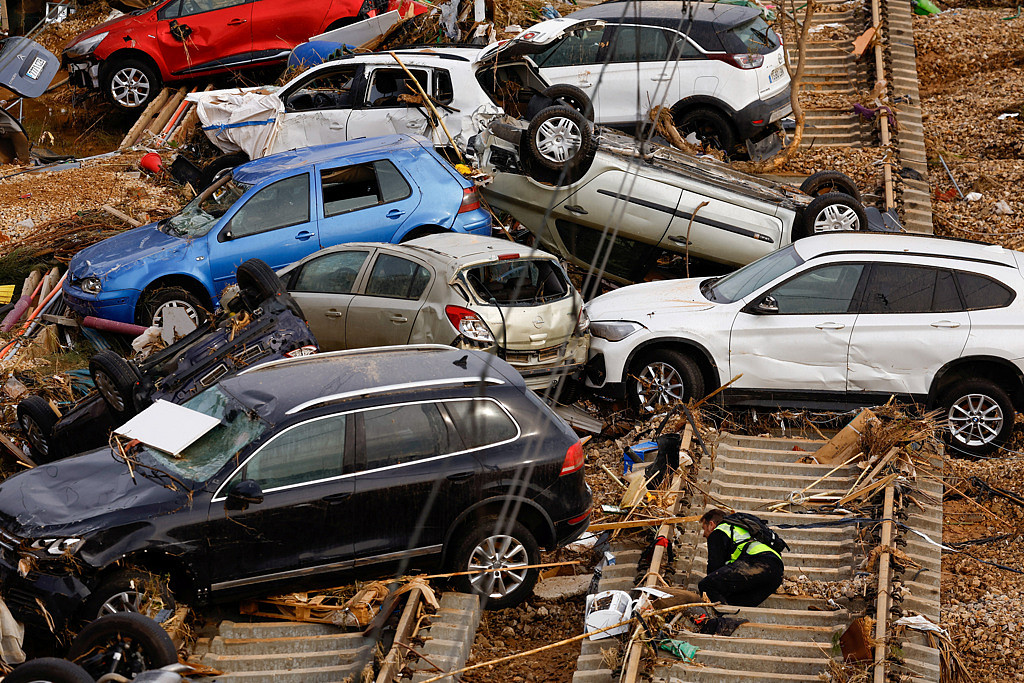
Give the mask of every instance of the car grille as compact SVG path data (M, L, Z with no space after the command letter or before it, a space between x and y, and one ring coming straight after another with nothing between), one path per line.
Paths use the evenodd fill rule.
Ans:
M42 630L50 630L50 626L42 609L36 599L38 596L35 592L22 588L12 581L7 584L4 594L4 600L14 616L21 622L27 626Z
M535 350L527 350L523 351L507 350L505 356L505 360L510 363L547 363L557 361L564 353L567 344L562 344Z

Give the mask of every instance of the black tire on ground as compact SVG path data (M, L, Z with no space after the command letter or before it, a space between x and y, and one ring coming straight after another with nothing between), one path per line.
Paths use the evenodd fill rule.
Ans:
M112 351L102 350L91 357L89 364L90 374L98 391L112 413L120 418L128 417L138 412L134 397L134 390L140 379L137 369L131 363Z
M1012 432L1015 419L1015 408L1007 392L996 383L983 377L959 380L943 393L940 403L948 423L947 442L950 451L970 457L983 457L995 451L1008 440Z
M703 377L697 364L688 356L681 352L669 349L655 349L640 356L631 366L626 382L628 399L634 408L641 412L655 412L661 408L704 395Z
M24 432L33 457L37 463L47 463L59 457L53 442L54 428L59 418L46 399L37 395L31 395L19 402L17 409L18 422Z
M202 179L203 189L207 188L226 171L234 168L249 161L248 155L242 151L235 153L228 153L215 158L204 166L202 170Z
M103 616L85 626L72 642L67 656L97 679L107 673L116 673L130 679L142 672L177 663L178 659L175 645L165 630L149 617L135 613L122 613Z
M582 168L589 168L597 148L597 141L593 133L591 125L580 113L571 107L555 106L543 110L529 122L521 155L528 154L532 161L547 169L557 171L577 171Z
M859 231L867 228L867 215L861 202L848 194L840 192L830 192L816 197L803 210L794 227L794 239L818 234Z
M860 201L861 197L860 191L853 179L841 172L832 170L814 172L800 184L800 189L809 195L816 196L832 192L839 192L847 194Z
M83 668L77 664L66 660L52 657L45 657L30 660L14 668L12 672L3 677L4 683L94 683L94 678Z
M526 599L532 592L539 573L538 569L521 570L515 568L538 564L540 557L539 547L532 533L519 522L511 522L489 515L480 520L458 543L452 557L454 571L469 571L475 568L488 569L502 567L504 571L482 573L455 577L455 583L460 591L479 594L486 609L500 609L517 605Z
M168 587L159 576L144 571L132 569L119 569L108 574L83 602L78 614L81 621L87 623L109 614L141 612L154 617L159 608L174 609L175 600Z
M679 132L685 139L691 132L706 145L724 151L728 155L732 154L737 143L737 136L731 122L720 111L707 107L696 107L685 111L675 117L675 124Z
M144 60L126 59L106 66L101 72L101 87L106 98L122 111L141 112L157 95L161 89L161 80L158 72Z
M586 92L575 86L568 84L555 84L545 89L540 95L553 101L554 106L568 106L582 114L588 121L593 122L594 118L594 111L591 99Z
M188 316L198 326L207 321L209 317L210 303L202 300L190 291L182 287L176 286L167 286L149 290L143 293L140 303L136 308L136 322L144 326L159 325L162 321L162 313L165 308L181 308Z

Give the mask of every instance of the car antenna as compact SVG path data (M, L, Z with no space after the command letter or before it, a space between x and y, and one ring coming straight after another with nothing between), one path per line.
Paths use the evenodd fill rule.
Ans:
M465 354L459 360L453 361L453 365L457 366L463 369L467 369L468 354Z
M489 300L489 303L497 309L502 323L503 331L503 336L502 344L499 348L501 352L500 357L505 360L507 356L507 327L501 307L497 303L496 298L492 295Z

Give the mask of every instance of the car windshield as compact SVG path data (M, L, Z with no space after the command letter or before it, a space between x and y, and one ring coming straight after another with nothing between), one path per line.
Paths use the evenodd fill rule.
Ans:
M202 193L189 202L180 212L165 221L164 226L168 233L184 237L199 237L207 234L219 218L223 216L242 196L252 185L229 179L227 181Z
M702 294L709 300L718 303L728 303L743 299L762 286L805 262L797 253L794 246L791 245L783 249L772 253L722 278L707 281L701 285Z
M247 410L244 406L217 386L213 386L185 402L183 406L198 412L219 419L220 423L182 451L178 458L153 448L143 445L141 450L162 469L176 476L185 478L195 482L204 482L214 475L234 456L246 446L261 436L269 427L252 411Z
M506 260L468 268L466 272L466 279L477 296L486 303L493 298L498 304L515 305L526 305L557 300L566 296L569 292L569 287L562 269L554 261L544 259L532 260Z

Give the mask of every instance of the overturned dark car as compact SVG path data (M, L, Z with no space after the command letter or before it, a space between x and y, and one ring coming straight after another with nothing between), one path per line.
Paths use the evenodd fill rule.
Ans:
M529 390L512 366L484 352L432 345L332 352L262 364L221 381L180 405L159 401L116 430L110 446L15 475L0 484L0 565L4 599L16 618L35 631L69 624L137 604L146 586L168 584L175 596L202 603L329 582L352 570L405 573L410 564L442 565L466 573L456 578L460 590L479 592L493 608L516 604L529 595L536 580L540 547L551 549L575 539L589 524L591 494L584 478L582 445L572 430Z

